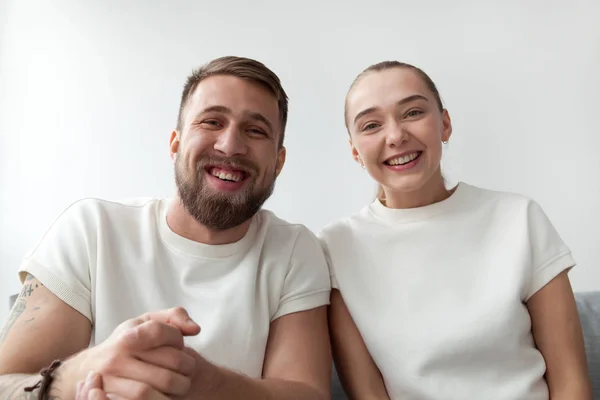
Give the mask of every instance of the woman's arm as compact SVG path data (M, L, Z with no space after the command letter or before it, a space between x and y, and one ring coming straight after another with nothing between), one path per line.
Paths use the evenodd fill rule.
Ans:
M550 393L550 399L555 400L567 399L574 400L592 400L591 384L589 378L583 336L574 296L567 273L565 270L537 292L528 300L527 305L532 319L532 331L537 347L543 355L547 366L546 377Z
M359 399L364 400L375 399L380 400L389 399L381 374L369 353L357 328L348 311L340 292L336 289L332 289L329 322L333 357L342 386L350 400Z

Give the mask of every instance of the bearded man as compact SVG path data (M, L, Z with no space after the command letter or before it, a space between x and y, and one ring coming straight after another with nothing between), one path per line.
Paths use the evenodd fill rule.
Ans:
M329 302L330 284L327 264L317 238L303 225L288 223L261 207L270 196L285 161L284 137L289 102L278 77L261 62L241 57L221 57L195 70L185 83L175 130L170 134L170 154L174 163L176 194L168 199L136 199L120 202L86 199L75 202L59 216L36 246L26 256L18 271L23 287L0 336L0 398L92 399L97 398L142 399L329 399L331 362L326 309Z

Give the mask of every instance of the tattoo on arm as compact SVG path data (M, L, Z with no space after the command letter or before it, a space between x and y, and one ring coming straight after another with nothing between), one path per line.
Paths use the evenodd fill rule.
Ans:
M31 375L27 374L7 374L5 375L0 375L0 399L5 400L38 400L39 396L39 388L29 392L25 392L24 388L35 385L42 377L38 374ZM10 330L15 324L26 310L30 312L24 323L29 323L35 320L35 313L41 307L27 304L28 299L36 289L43 285L39 282L35 283L35 277L30 274L28 274L24 282L22 289L0 334L0 346L6 338ZM61 400L57 389L52 382L47 398L50 400ZM55 370L54 378L54 382L61 377Z
M35 279L31 274L28 274L26 278L21 291L1 332L0 333L0 345L6 338L10 330L20 317L25 312L27 305L27 298L31 296L35 289L43 285L40 283L34 284L30 282ZM31 317L26 322L28 323L33 321L36 317ZM34 307L31 311L36 311L40 307Z

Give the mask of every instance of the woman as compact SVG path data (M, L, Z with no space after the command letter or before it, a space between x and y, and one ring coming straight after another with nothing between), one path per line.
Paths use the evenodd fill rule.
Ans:
M452 128L449 115L432 80L417 67L397 62L384 62L369 67L358 76L346 97L345 119L350 138L352 157L380 184L379 198L355 215L327 226L320 235L332 272L332 292L330 321L334 356L340 380L352 399L473 399L497 400L549 399L592 399L581 328L567 272L576 264L570 252L538 204L524 196L482 189L465 183L447 189L440 168L442 145L451 138Z

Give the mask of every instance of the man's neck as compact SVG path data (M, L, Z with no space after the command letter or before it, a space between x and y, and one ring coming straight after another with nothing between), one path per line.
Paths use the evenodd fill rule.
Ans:
M172 201L167 212L167 224L173 232L185 238L196 242L213 245L222 245L236 242L242 239L247 232L251 222L251 219L231 229L220 231L213 230L201 224L190 215L184 207L179 197L175 197L174 201Z

